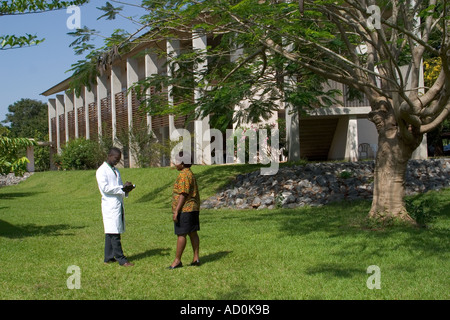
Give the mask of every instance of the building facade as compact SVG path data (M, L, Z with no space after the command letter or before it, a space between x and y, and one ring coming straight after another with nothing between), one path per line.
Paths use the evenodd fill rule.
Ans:
M110 139L115 143L120 132L130 129L152 131L159 141L167 141L177 128L187 128L193 131L197 137L202 137L197 142L203 155L203 163L208 164L213 163L208 134L210 128L208 116L193 123L187 123L185 118L174 115L150 116L139 109L139 103L134 93L126 94L133 84L154 74L165 74L170 76L170 57L177 56L186 46L198 50L206 50L209 42L214 40L206 35L194 32L191 40L173 40L143 45L123 56L113 64L109 71L98 77L96 85L92 85L90 90L86 87L82 89L80 97L69 91L70 77L42 93L48 99L49 133L50 141L58 153L68 140L82 137L89 139ZM311 111L309 116L290 115L291 106L281 103L278 112L274 113L269 122L276 123L276 119L286 119L286 142L289 153L289 160L295 161L300 159L317 160L339 160L356 161L363 158L374 158L377 148L377 132L374 124L368 120L367 116L371 109L367 101L347 100L346 87L341 84L330 82L329 87L343 91L341 104L327 108L319 108ZM124 150L126 156L125 167L137 167L136 158L132 151ZM427 158L425 137L424 141L412 157L416 158ZM170 86L167 90L167 102L174 104ZM160 165L170 165L170 160L163 156L160 160ZM162 57L153 50L156 46L167 53ZM195 90L192 98L197 99L200 92ZM196 68L207 68L207 61L200 65Z

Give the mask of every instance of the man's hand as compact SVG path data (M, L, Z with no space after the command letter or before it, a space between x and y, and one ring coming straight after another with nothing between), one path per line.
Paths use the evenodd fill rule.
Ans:
M175 223L179 222L178 221L177 217L178 219L178 213L175 211L173 211L173 217L172 218Z

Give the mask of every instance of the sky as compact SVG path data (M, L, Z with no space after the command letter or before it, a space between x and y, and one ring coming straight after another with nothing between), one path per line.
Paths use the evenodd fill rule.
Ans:
M77 56L69 45L76 39L66 33L74 31L68 28L67 20L73 24L73 11L68 13L65 9L50 12L11 16L0 16L0 35L14 35L18 36L28 34L37 35L39 40L45 37L45 41L36 46L5 50L0 50L0 121L5 120L9 105L23 98L35 99L47 103L48 99L55 96L44 97L41 93L71 76L70 69L71 65L84 58L84 54ZM136 25L120 16L116 20L96 19L104 13L96 8L104 5L107 0L92 0L87 4L80 6L80 20L81 27L86 26L101 32L105 36L110 35L116 29L124 29L131 32L137 29ZM130 6L124 6L128 16L138 17L145 13L140 9L134 9ZM101 46L103 42L102 37L97 37L94 44ZM139 4L140 0L127 0L125 2ZM120 6L119 4L111 3L115 6Z

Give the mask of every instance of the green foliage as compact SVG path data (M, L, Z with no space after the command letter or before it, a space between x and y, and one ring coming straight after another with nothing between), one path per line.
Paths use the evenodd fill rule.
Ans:
M350 171L344 170L343 171L339 173L339 178L343 179L347 179L352 177L353 175L354 174Z
M65 8L72 5L81 5L85 3L89 2L89 0L60 1L37 0L19 0L14 1L0 1L0 13L3 15L8 15L30 13L35 13L54 10L61 9Z
M123 8L123 6L121 7L114 7L110 2L106 2L106 5L101 7L97 7L97 9L98 9L105 12L103 15L96 19L98 20L104 17L106 17L107 20L114 20L119 13Z
M12 49L13 48L18 48L26 46L37 45L45 40L46 39L37 39L37 35L26 34L25 36L5 35L0 36L0 50Z
M133 127L127 131L119 132L117 137L117 141L125 148L130 148L132 154L129 156L134 156L137 164L140 168L145 168L153 166L159 164L160 157L162 156L161 151L158 147L159 144L153 132L150 132L149 127L142 125L143 126Z
M419 226L425 227L434 221L439 213L436 209L435 205L437 200L435 198L435 194L432 193L431 195L423 200L420 199L410 198L405 199L406 208L410 216L416 221Z
M99 56L99 53L92 53L87 55L86 59L79 60L71 66L72 68L68 71L73 71L71 84L70 91L74 91L77 96L80 96L82 86L86 86L90 91L93 86L97 84L97 78L100 74L97 68L97 64Z
M67 33L67 34L77 38L68 46L74 48L76 56L77 55L79 55L86 51L94 49L94 45L88 43L94 36L98 35L98 32L94 29L89 29L89 28L85 26L82 28L76 29L75 31Z
M101 146L98 142L91 140L87 140L84 138L79 138L70 141L63 146L60 155L55 155L54 158L55 164L61 168L67 170L75 169L76 170L97 169L106 158L106 154Z
M8 112L3 123L9 123L10 137L18 137L39 139L43 139L45 135L48 135L48 117L47 119L48 109L47 104L37 100L23 98L8 106Z
M24 148L35 145L37 144L34 141L26 138L11 138L4 136L0 136L0 174L4 175L6 174L13 173L17 175L23 175L26 171L26 166L29 161L26 157L19 156L19 154Z
M12 138L16 137L31 138L37 141L48 141L48 120L47 116L48 110L47 104L37 100L31 99L22 99L8 106L9 113L6 114L6 117L3 123L9 123L8 132L5 136ZM50 162L50 146L39 146L34 149L35 171L41 171L48 170ZM21 158L24 154L24 150L21 150L18 155Z

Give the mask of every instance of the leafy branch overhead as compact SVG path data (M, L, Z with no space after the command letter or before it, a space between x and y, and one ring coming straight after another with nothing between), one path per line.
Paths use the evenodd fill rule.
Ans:
M114 7L110 2L106 2L105 6L99 7L96 8L98 9L105 12L104 14L97 18L97 20L98 20L105 17L108 20L114 20L119 13L121 10L122 12L123 7Z
M12 16L42 13L55 10L64 9L73 5L81 5L90 1L88 0L60 1L53 0L51 1L41 0L27 0L5 1L0 1L0 16ZM38 39L37 35L26 34L21 36L13 35L0 35L0 50L4 50L15 49L24 47L37 45L45 40L44 38Z
M25 36L5 35L0 36L0 50L3 50L21 48L27 46L37 45L45 40L46 39L37 39L37 35L26 34Z

